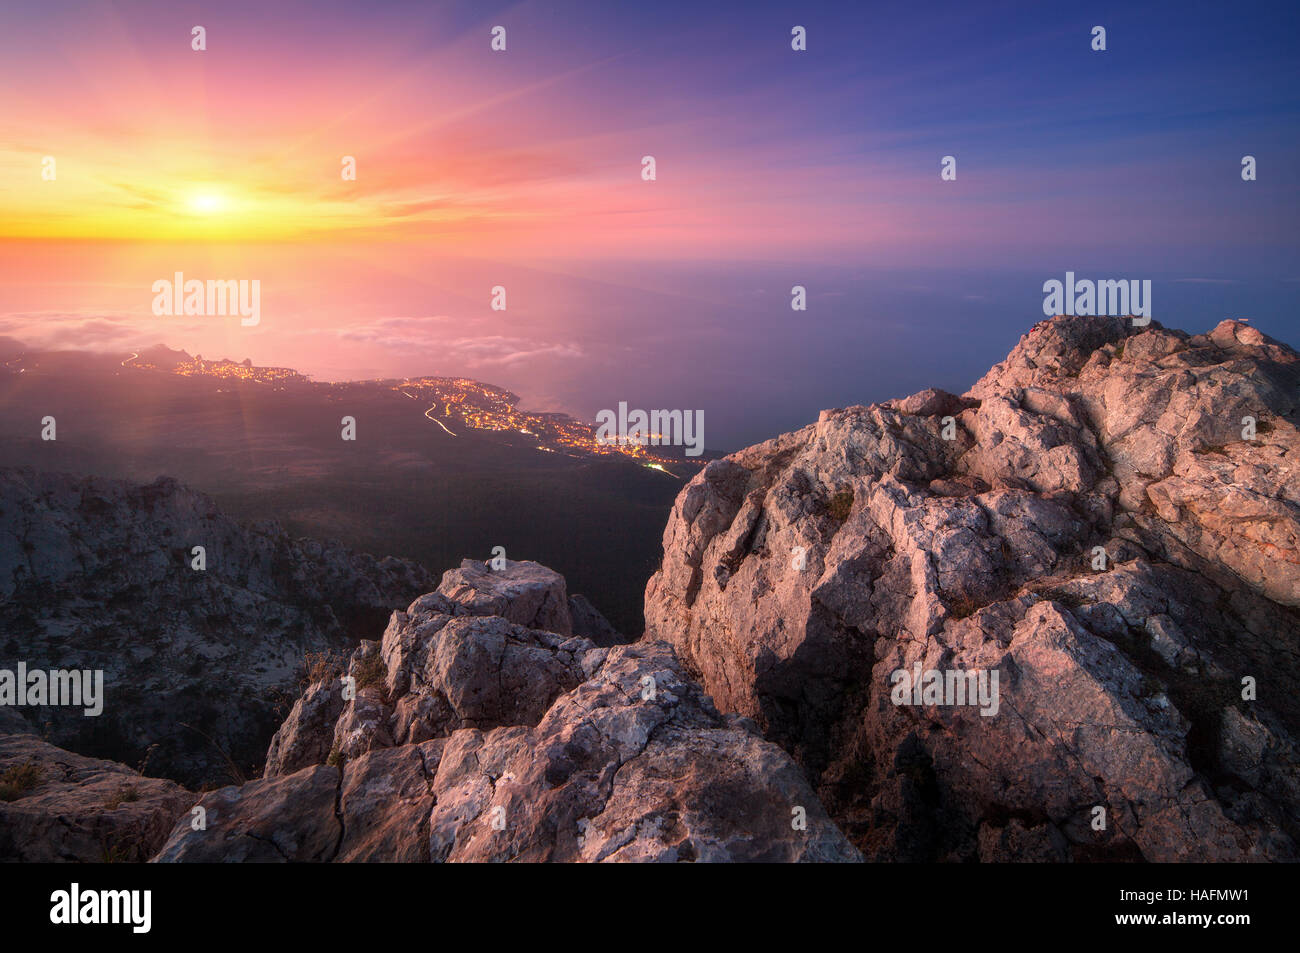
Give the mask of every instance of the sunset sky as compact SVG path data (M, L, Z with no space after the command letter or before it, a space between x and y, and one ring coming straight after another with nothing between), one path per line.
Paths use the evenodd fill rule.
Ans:
M1300 345L1300 61L1296 4L1097 3L1069 13L1065 4L569 3L292 3L58 2L7 4L0 16L0 335L30 346L127 350L159 341L194 352L291 366L327 379L414 374L466 374L519 391L531 406L590 415L623 399L640 406L706 408L711 445L731 446L808 422L821 407L882 399L933 384L962 390L1041 315L1042 282L1065 273L1154 279L1154 318L1196 332L1235 315ZM254 329L226 317L153 317L151 284L180 270L189 278L260 279L263 321ZM809 287L810 310L795 315L787 305L792 284ZM794 24L808 28L808 52L789 49ZM488 308L493 285L508 288L508 311ZM957 181L940 181L941 156L957 157ZM1242 182L1239 162L1257 156L1259 181ZM1107 52L1089 49L1093 25L1107 27ZM490 50L490 29L506 26L507 52ZM657 181L641 181L641 156L656 157ZM206 27L206 51L191 50L193 25ZM356 157L357 181L339 177L345 155ZM41 179L43 157L55 158L57 179Z

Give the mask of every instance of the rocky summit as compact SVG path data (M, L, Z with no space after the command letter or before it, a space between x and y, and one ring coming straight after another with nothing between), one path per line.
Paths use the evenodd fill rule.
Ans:
M0 859L208 861L1258 861L1300 859L1300 484L1294 471L1299 453L1300 355L1242 323L1226 322L1202 336L1111 318L1058 317L1041 323L964 396L932 390L883 404L826 411L815 424L711 463L679 493L663 537L664 561L646 586L644 636L629 643L556 573L533 562L464 562L337 657L321 656L267 747L260 777L201 791L56 747L11 710L0 708ZM419 579L419 569L235 527L174 483L135 488L9 471L0 482L0 514L12 530L0 539L7 613L21 612L46 664L71 664L55 649L98 613L118 622L94 629L120 659L109 686L130 667L158 681L205 678L173 658L220 666L222 692L245 698L288 664L248 654L284 651L286 591L299 593L296 612L351 592L349 604L376 607ZM200 535L240 574L219 576L202 591L174 580L173 564ZM191 608L167 624L149 608L150 640L130 607L159 605L158 591ZM168 723L166 709L138 704L126 710L145 735ZM205 629L186 622L208 600Z
M1295 860L1300 836L1300 473L1300 356L1245 324L1230 321L1197 336L1117 318L1058 317L1039 323L964 396L930 390L901 400L823 412L815 424L713 462L680 493L664 535L664 561L646 588L646 638L669 641L721 710L745 715L797 759L842 830L870 861ZM996 705L970 704L977 678L997 685Z
M199 803L211 823L199 831L184 817L156 856L158 861L260 860L277 861L860 861L860 855L830 820L792 759L740 716L723 716L683 670L665 642L603 647L570 632L564 580L538 564L512 561L495 571L469 562L444 576L441 587L394 615L380 642L363 642L348 663L346 694L332 674L306 691L272 742L262 780L206 794Z
M533 562L507 562L496 570L469 561L444 576L441 586L393 615L380 641L364 640L337 671L323 664L270 743L262 778L199 793L118 765L65 752L35 737L25 721L0 708L0 859L268 862L653 861L861 861L861 854L834 824L790 755L761 737L751 719L720 713L663 641L603 646L573 630L575 615L604 637L611 630L590 605L567 595L563 577Z

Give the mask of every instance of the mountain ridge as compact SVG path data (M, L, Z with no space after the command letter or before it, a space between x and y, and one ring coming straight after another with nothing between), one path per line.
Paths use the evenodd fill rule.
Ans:
M443 860L1186 861L1297 860L1300 840L1300 485L1292 478L1300 450L1300 354L1239 322L1225 322L1206 335L1063 316L1040 322L964 396L931 390L879 404L823 411L816 423L711 462L680 491L663 533L663 562L645 586L645 632L637 643L600 645L574 628L599 616L567 597L563 577L535 563L466 561L354 651L342 669L317 673L270 742L262 778L202 795L151 786L124 830L135 857L163 860ZM86 803L83 784L42 782L10 804L12 853L51 830L51 812L103 827L107 808ZM985 674L978 706L920 675ZM4 740L0 771L22 755L49 759L29 741ZM221 820L198 831L179 807L189 800ZM85 768L88 777L117 776L112 765ZM90 848L69 840L67 857ZM898 688L915 671L915 692Z

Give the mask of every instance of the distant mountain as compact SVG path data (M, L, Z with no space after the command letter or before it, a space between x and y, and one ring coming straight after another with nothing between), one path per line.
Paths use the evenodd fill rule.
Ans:
M436 581L412 561L361 555L337 543L294 538L271 520L244 526L221 514L211 499L165 478L143 487L117 481L0 468L0 668L103 670L106 696L102 715L87 718L80 709L48 707L20 709L49 740L82 753L137 764L147 759L149 772L194 784L229 783L233 771L253 772L259 766L268 740L314 654L351 651L359 639ZM203 547L204 569L195 569L195 546Z
M193 357L183 350L169 348L161 343L151 347L145 348L138 352L138 357L133 360L128 358L129 364L140 366L152 366L164 370L171 371L182 365L192 361Z

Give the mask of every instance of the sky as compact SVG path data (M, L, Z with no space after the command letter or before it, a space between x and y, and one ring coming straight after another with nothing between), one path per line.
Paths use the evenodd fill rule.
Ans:
M931 385L964 391L1042 315L1042 283L1071 270L1084 277L1152 279L1154 319L1196 333L1234 316L1300 346L1300 14L1295 3L441 3L69 3L48 1L0 11L0 336L31 346L127 351L160 342L196 353L294 367L322 379L462 373L513 389L535 410L564 410L588 419L625 399L631 407L704 409L709 447L729 450L811 422L821 408L896 397ZM230 316L154 316L152 284L179 271L187 278L259 280L262 320L253 328ZM808 311L789 309L794 284L808 288ZM1241 180L1242 156L1256 157L1257 180ZM793 26L806 27L807 50L791 50ZM940 179L942 157L956 157L956 180ZM1091 49L1093 26L1106 27L1106 51ZM206 50L191 49L193 26L205 27ZM507 289L505 311L490 308L495 286ZM490 48L496 25L505 26L506 51ZM355 158L356 180L340 176L344 156ZM643 156L654 156L656 179L643 180Z

